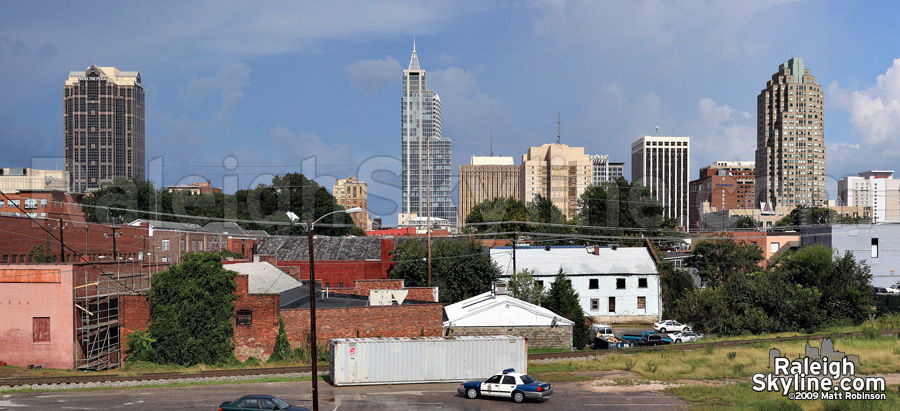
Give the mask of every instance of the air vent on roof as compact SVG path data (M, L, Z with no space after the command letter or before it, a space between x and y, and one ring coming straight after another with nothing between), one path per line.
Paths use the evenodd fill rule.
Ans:
M495 281L492 285L492 290L494 295L507 295L507 285L505 282L499 281Z

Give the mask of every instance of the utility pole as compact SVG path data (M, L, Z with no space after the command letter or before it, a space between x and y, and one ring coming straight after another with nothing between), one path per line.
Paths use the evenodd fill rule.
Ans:
M318 353L317 349L316 320L316 307L314 259L313 232L313 219L307 220L308 246L310 267L310 282L309 286L310 310L310 323L311 337L310 342L312 374L312 386L313 410L318 411L317 367Z
M516 273L516 239L514 236L512 243L512 263L513 273L511 274L515 275Z
M432 183L430 165L430 144L431 136L429 136L426 145L426 170L427 192L427 205L426 209L427 217L427 226L426 230L427 246L427 282L428 286L431 286L431 214L431 187Z
M60 243L60 264L65 264L65 254L64 249L65 251L64 240L64 233L63 220L61 215L59 218L59 223L60 235L59 239ZM48 250L47 249L49 255L49 248Z
M118 237L118 233L116 231L122 227L111 226L110 228L113 232L112 238L113 240L113 253L114 261L118 261L117 247L116 238Z

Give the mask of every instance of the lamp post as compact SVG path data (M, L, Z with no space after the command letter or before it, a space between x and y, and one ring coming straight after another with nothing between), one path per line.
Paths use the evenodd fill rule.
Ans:
M349 209L333 211L322 216L314 221L311 219L307 220L308 247L310 268L310 283L309 287L310 305L310 329L311 339L310 343L312 375L312 384L313 410L318 411L317 369L317 360L318 354L317 350L316 329L316 310L315 305L316 299L314 291L315 287L314 257L313 234L314 225L327 216L338 213L355 213L363 211L361 207L353 207ZM301 219L291 211L286 212L292 223L295 223Z

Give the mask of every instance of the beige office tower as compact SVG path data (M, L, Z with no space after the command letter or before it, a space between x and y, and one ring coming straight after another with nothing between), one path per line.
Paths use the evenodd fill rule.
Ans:
M64 85L64 127L66 171L70 171L70 187L73 192L84 193L93 191L118 177L132 178L140 180L145 179L145 96L139 71L121 71L113 67L97 67L93 65L85 71L71 71Z
M675 217L678 221L678 227L690 228L689 207L690 137L643 136L632 144L632 181L649 188L651 193L663 204L665 217Z
M345 179L336 179L333 189L333 195L337 203L347 209L355 207L362 207L362 212L350 214L356 226L363 230L372 230L372 223L367 210L367 184L364 182L359 182L357 178L350 177Z
M813 76L804 67L802 58L793 58L781 65L758 97L756 168L756 201L761 204L767 203L775 206L822 205L826 202L825 182L826 160L824 141L824 129L823 92Z
M592 182L593 163L589 155L585 154L583 147L570 147L564 144L555 143L529 148L527 154L523 154L520 178L520 187L523 202L531 202L537 194L549 199L570 219L578 214L578 199Z
M461 165L459 169L459 224L462 225L474 206L484 201L499 198L506 198L511 197L521 202L522 197L519 185L521 167L515 165L513 157L495 156L473 156L469 165Z

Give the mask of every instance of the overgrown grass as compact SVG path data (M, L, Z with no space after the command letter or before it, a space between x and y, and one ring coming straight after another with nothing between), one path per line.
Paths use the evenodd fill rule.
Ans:
M900 409L900 397L897 393L897 386L888 386L886 392L886 400L880 401L826 400L804 401L791 401L776 392L757 392L753 391L749 382L719 386L697 385L682 386L667 388L666 392L690 402L692 410L718 410L722 409L733 410L817 410L828 411L847 410L851 411L856 410L888 411Z
M566 361L547 363L530 362L529 369L530 374L595 371L627 370L639 374L645 378L656 381L695 380L720 380L749 379L754 373L767 372L769 349L777 348L785 355L793 358L804 352L807 340L794 341L754 343L739 347L720 347L707 346L696 350L664 350L630 353L625 349L594 360ZM900 342L896 337L879 336L873 338L861 337L834 339L835 349L846 353L860 355L860 365L857 374L895 373L900 372L900 355L894 352ZM821 341L809 341L814 346L819 346Z

